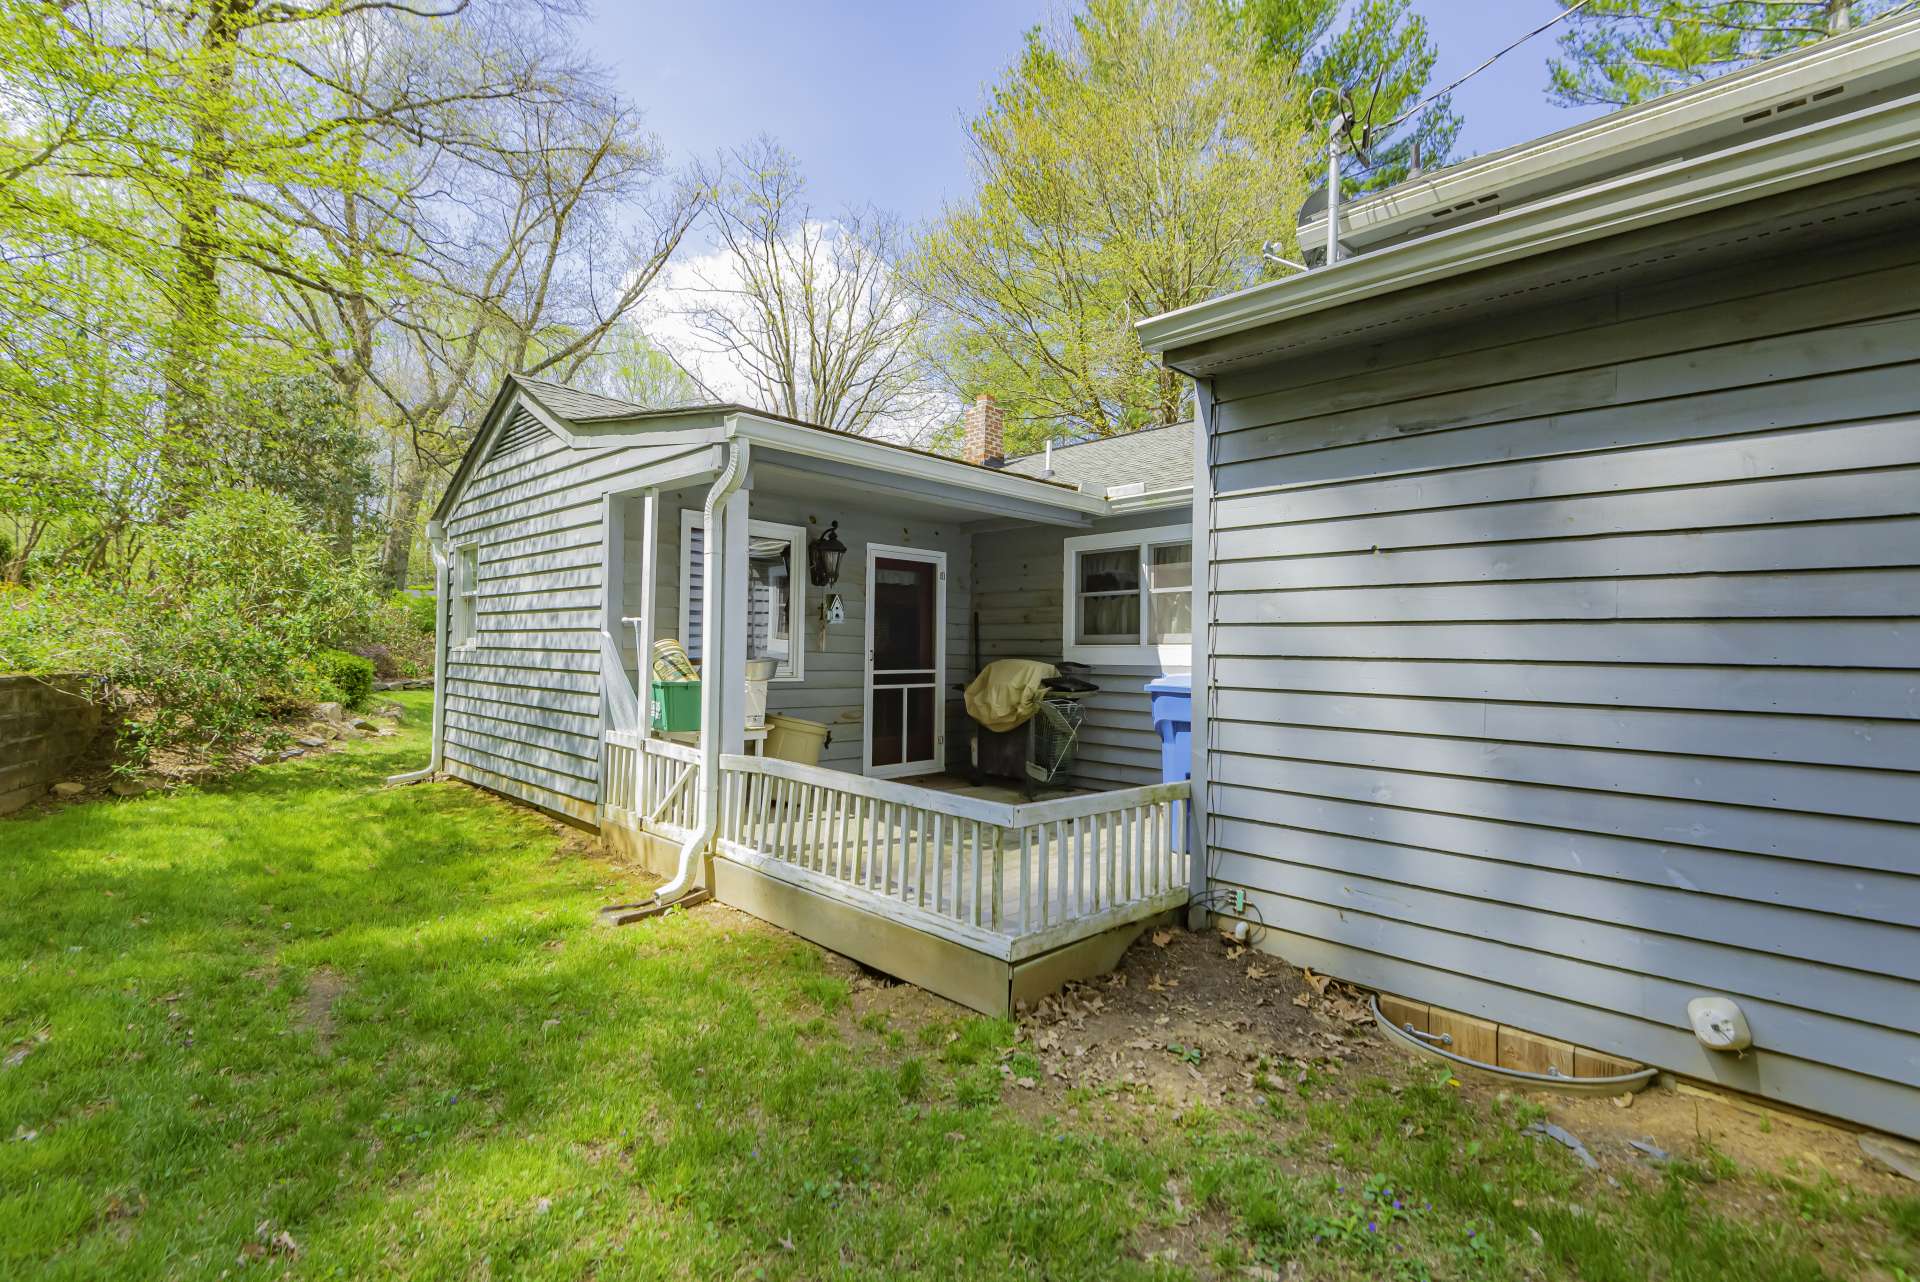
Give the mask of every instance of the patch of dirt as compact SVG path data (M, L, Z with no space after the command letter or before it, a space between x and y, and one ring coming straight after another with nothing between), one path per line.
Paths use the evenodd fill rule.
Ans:
M1134 1136L1151 1135L1202 1105L1212 1111L1209 1128L1237 1132L1291 1175L1344 1174L1317 1148L1289 1157L1288 1141L1310 1124L1301 1113L1277 1118L1263 1099L1310 1079L1314 1099L1336 1101L1352 1096L1364 1080L1383 1079L1391 1089L1434 1080L1440 1062L1387 1043L1374 1027L1365 993L1210 932L1163 930L1143 935L1112 974L1074 985L1017 1013L1015 1040L1001 1055L1002 1104L1037 1128L1069 1125ZM1467 1072L1454 1080L1473 1112L1493 1128L1497 1103L1518 1094L1583 1143L1597 1164L1579 1197L1588 1210L1628 1187L1659 1181L1672 1161L1690 1162L1695 1191L1713 1211L1749 1223L1803 1217L1800 1196L1782 1180L1825 1188L1817 1197L1863 1208L1882 1195L1913 1198L1915 1185L1870 1166L1848 1129L1667 1079L1622 1105L1612 1100L1514 1091L1511 1083ZM883 1063L939 1051L919 1033L973 1016L952 1002L823 949L825 971L847 981L851 999L829 1019L839 1037ZM1209 1252L1238 1232L1221 1211L1198 1203L1177 1181L1166 1189L1169 1204L1187 1212L1146 1226L1127 1247L1132 1258L1181 1264L1213 1277ZM1885 1270L1861 1269L1882 1247L1878 1217L1826 1210L1815 1248L1844 1275L1887 1279ZM728 932L788 932L711 901L693 910ZM1730 1159L1739 1178L1719 1178ZM1254 1269L1232 1276L1282 1276Z
M1228 1113L1260 1103L1259 1076L1283 1088L1312 1074L1325 1092L1338 1097L1359 1077L1379 1077L1397 1083L1432 1075L1438 1062L1386 1043L1374 1028L1364 993L1207 931L1156 930L1142 936L1112 974L1071 986L1019 1014L1016 1041L1002 1066L1008 1106L1038 1122L1075 1110L1069 1096L1103 1099L1107 1108L1077 1115L1137 1130L1146 1113L1180 1113L1200 1104ZM1484 1113L1502 1096L1521 1095L1582 1142L1598 1162L1601 1180L1656 1178L1664 1163L1632 1144L1637 1141L1710 1170L1714 1153L1730 1158L1746 1179L1709 1184L1707 1196L1732 1214L1795 1214L1768 1176L1816 1184L1828 1177L1851 1197L1915 1196L1917 1186L1868 1163L1852 1130L1670 1079L1639 1093L1625 1106L1613 1099L1515 1091L1510 1083L1469 1072L1458 1077L1460 1092ZM851 1029L877 1013L903 1031L966 1013L942 999L829 952L829 970L849 977L853 997L842 1021ZM1027 1078L1025 1056L1038 1064L1039 1074Z
M317 1050L323 1057L330 1055L335 1032L334 1006L348 987L345 978L329 968L322 967L311 975L295 1016L295 1026L313 1035Z
M1142 936L1112 974L1070 986L1020 1015L1020 1043L1039 1063L1042 1079L1028 1090L1037 1109L1052 1108L1066 1090L1139 1090L1155 1101L1180 1110L1199 1104L1220 1107L1253 1102L1257 1068L1283 1081L1312 1071L1339 1072L1347 1063L1377 1057L1364 1006L1347 990L1215 934L1159 929Z

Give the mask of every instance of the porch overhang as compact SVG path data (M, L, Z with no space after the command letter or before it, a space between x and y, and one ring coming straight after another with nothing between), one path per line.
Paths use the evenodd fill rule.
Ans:
M984 519L1007 518L1059 526L1083 526L1113 510L1104 496L1084 493L1074 487L929 454L916 450L742 412L727 417L726 435L753 442L757 462L858 484L871 490L963 509Z

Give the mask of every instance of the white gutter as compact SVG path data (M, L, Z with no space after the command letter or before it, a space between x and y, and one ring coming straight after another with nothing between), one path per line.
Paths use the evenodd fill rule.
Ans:
M426 768L388 777L385 782L390 785L403 785L423 781L438 773L442 766L449 613L451 606L450 574L451 562L448 543L442 522L436 519L428 521L427 532L432 559L435 566L436 614L433 700L430 737L430 761Z
M1832 108L1911 80L1920 50L1920 18L1907 17L1879 21L1746 69L1434 172L1343 206L1341 236L1348 249L1359 250L1423 230L1448 215L1465 216L1493 199L1503 208L1633 165L1657 161L1684 147L1697 152L1719 148L1739 136L1794 120L1795 114ZM1325 234L1328 221L1323 215L1301 225L1298 235L1302 245Z
M679 850L677 870L673 878L654 892L653 902L665 901L683 894L690 882L694 861L712 839L718 827L721 699L724 685L717 672L702 671L701 693L701 726L698 789L700 813L693 832ZM702 635L710 639L705 667L719 670L718 638L725 635L728 591L711 589L721 583L721 563L726 539L715 523L719 509L743 484L750 460L751 444L743 439L729 443L727 464L707 493L703 513L703 583L711 586L703 595L705 614L702 623Z
M1135 327L1147 351L1164 353L1533 256L1920 158L1920 93L1694 158L1678 157L1469 224L1346 259L1338 264L1144 320Z
M1193 487L1190 483L1149 490L1143 489L1134 493L1119 495L1108 494L1107 501L1110 514L1117 516L1131 513L1158 510L1163 508L1191 506Z

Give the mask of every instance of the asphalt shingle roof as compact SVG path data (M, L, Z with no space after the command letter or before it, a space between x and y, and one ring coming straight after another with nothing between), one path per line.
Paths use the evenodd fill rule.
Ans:
M515 375L516 380L525 386L546 407L563 418L575 421L586 421L629 418L637 415L655 413L668 408L699 408L699 406L675 407L650 406L580 390L554 381L523 375Z
M1052 452L1053 480L1077 484L1083 492L1100 495L1112 487L1141 483L1148 491L1192 484L1195 423L1184 423L1056 446ZM1046 464L1044 452L1007 460L1005 470L1036 477L1042 476Z

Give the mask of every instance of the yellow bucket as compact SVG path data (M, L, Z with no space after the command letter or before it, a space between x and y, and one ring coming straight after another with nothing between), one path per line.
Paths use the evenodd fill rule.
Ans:
M768 736L764 746L765 756L810 766L817 766L823 748L829 736L829 728L826 724L779 714L772 714L767 718Z

